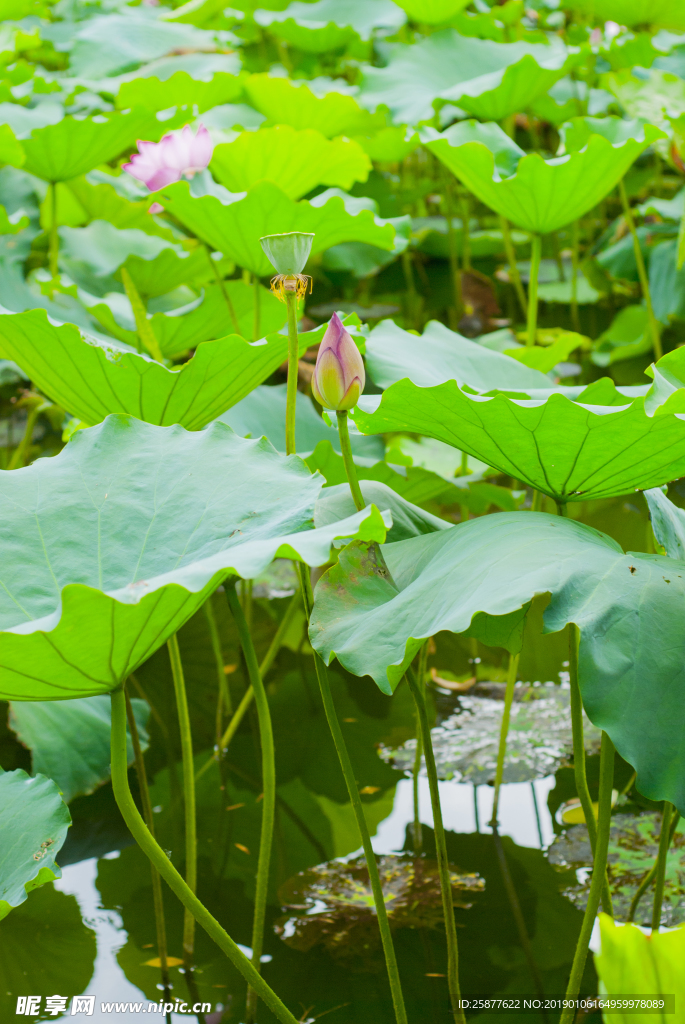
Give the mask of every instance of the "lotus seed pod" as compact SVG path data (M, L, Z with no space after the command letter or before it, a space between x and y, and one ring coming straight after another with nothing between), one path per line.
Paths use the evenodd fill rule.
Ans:
M260 241L263 251L279 275L296 277L302 273L310 253L314 237L314 233L292 232L276 234L261 237Z

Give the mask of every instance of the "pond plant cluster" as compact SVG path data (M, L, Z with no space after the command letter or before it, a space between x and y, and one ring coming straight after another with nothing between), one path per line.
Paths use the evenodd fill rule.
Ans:
M576 998L606 993L685 997L685 474L685 8L680 0L326 0L217 1L0 0L0 565L0 1018L56 1019L90 991L97 941L75 898L59 888L62 867L93 861L100 905L122 922L117 969L169 1023L183 1001L201 1022L394 1024L502 1016L473 998L564 997L545 1018L572 1024ZM518 845L499 827L510 784L531 785L540 847ZM404 847L374 854L372 838L391 814L396 791L412 793ZM474 789L476 831L445 829L441 804L457 785ZM491 819L477 818L481 791L491 795ZM602 952L588 954L598 913ZM540 809L534 782L552 780ZM541 814L555 834L545 843Z

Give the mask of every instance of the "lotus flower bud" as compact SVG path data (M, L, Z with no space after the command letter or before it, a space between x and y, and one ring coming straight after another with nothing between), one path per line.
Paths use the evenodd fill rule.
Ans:
M297 277L303 271L311 251L314 233L288 232L287 233L275 234L262 237L260 241L264 253L272 264L278 275Z
M334 312L320 346L315 369L312 378L312 391L316 400L326 409L340 411L352 409L357 403L365 385L365 370L360 352L337 314Z

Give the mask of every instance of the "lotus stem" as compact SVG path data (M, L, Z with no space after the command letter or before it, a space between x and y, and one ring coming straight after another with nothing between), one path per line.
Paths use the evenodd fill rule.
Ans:
M49 272L53 280L57 278L59 272L58 268L59 246L58 223L57 196L57 186L55 182L51 182L48 187L49 194L50 208L49 251Z
M425 761L429 783L442 902L447 941L448 964L447 969L448 987L452 1011L455 1021L465 1024L465 1015L461 1005L461 997L459 981L458 948L449 865L440 799L437 771L432 743L431 733L425 705L423 680L417 680L410 666L407 672L407 680L413 696L419 721Z
M633 922L639 901L655 878L658 866L658 856L652 866L642 879L631 902L627 918L627 922ZM680 816L676 809L670 822L669 847L673 839Z
M348 427L348 410L338 410L336 413L338 425L340 443L344 466L351 492L357 511L361 511L366 504L361 491L354 462Z
M357 782L334 704L326 667L320 657L315 652L314 660L324 708L338 756L360 835L371 885L397 1024L407 1024L408 1020L403 997L398 967L378 867L372 845ZM307 566L300 565L300 573L306 616L310 618L313 599Z
M471 271L470 221L470 207L469 198L467 193L461 193L459 201L461 218L462 222L462 262L463 272Z
M454 228L454 202L452 180L446 168L442 167L442 174L444 189L450 271L453 293L453 310L451 310L450 326L456 330L459 320L463 314L462 292L457 247L456 234Z
M185 839L185 870L186 882L191 892L195 893L197 882L197 844L194 770L192 738L184 676L177 635L175 633L167 643L176 700L181 742L183 778ZM195 917L187 906L184 915L183 940L184 964L187 970L192 966L194 951L194 939Z
M577 793L580 800L588 832L593 859L596 855L597 827L594 811L587 781L583 723L583 707L579 684L578 667L578 657L580 634L577 624L569 623L569 659L570 697L574 761L574 775ZM602 905L604 912L613 917L613 908L611 892L606 871L602 893Z
M288 359L287 382L286 411L286 454L296 454L296 409L298 374L298 363L299 349L297 323L297 297L296 292L287 290L285 294L287 310L288 336Z
M412 833L413 847L415 856L419 856L422 851L423 840L422 835L422 828L420 816L419 785L420 772L423 752L419 720L417 711L417 735L415 755L412 774L413 816Z
M655 362L659 360L663 354L661 339L661 329L654 313L646 268L632 212L629 204L623 178L619 183L619 192L624 216L632 238L635 258L643 297L647 311L655 358Z
M537 829L539 841L541 849L544 849L544 840L540 815L537 796L534 781L532 779L530 783Z
M503 717L501 726L494 789L494 797L490 824L493 828L498 826L498 812L500 792L502 782L507 740L518 666L520 655L510 653L508 666Z
M212 257L209 248L205 246L205 250L217 282L225 302L236 334L240 335L240 325L236 314L235 309L225 282L219 270L217 263Z
M164 362L163 354L151 324L147 317L146 308L129 272L124 265L121 269L121 277L123 285L133 311L138 335L140 342L152 357L160 363Z
M282 644L283 638L291 624L300 602L299 590L293 596L279 625L267 652L259 667L262 680L271 667ZM250 684L219 742L219 751L224 751L237 731L254 697L254 690ZM215 759L211 757L198 771L195 777L197 781L208 769Z
M673 805L664 800L662 816L659 846L656 863L655 882L655 888L652 917L652 934L658 933L661 923L661 917L664 889L667 856L671 838L670 824L672 815L676 813L676 821L678 816Z
M135 804L129 788L127 773L126 709L123 687L111 692L112 717L111 738L111 771L114 796L126 824L137 843L184 906L240 972L281 1024L298 1024L297 1020L267 983L263 979L237 945L189 887L149 831Z
M605 879L610 832L612 791L613 783L615 752L613 743L606 733L602 731L599 791L599 812L594 866L587 904L577 944L565 998L569 1005L563 1010L559 1024L572 1024L575 1017L575 1001L579 993L589 945Z
M19 402L28 405L28 409L26 425L21 440L15 449L7 466L7 471L25 467L26 457L30 449L33 432L41 407L45 404L42 398L38 396L32 396L29 400L28 396Z
M526 345L531 346L535 344L537 333L538 295L538 278L541 255L541 236L534 233L531 237L531 257L528 293L527 328Z
M577 294L577 287L579 263L579 246L580 224L578 218L573 222L572 229L572 267L571 290L571 317L573 329L578 333L580 330L580 324Z
M253 274L254 301L253 324L253 340L255 341L259 340L261 327L260 322L261 317L260 314L260 285L258 276Z
M252 965L258 973L261 969L261 957L263 948L264 930L275 813L276 787L275 751L270 710L254 646L246 618L234 585L228 583L225 588L228 604L238 630L241 645L258 713L262 758L263 805L252 937ZM257 992L249 986L246 1013L248 1024L254 1024L257 1008Z
M154 820L143 755L136 722L128 692L124 690L126 706L126 714L134 752L135 764L144 819L150 833L154 838ZM150 865L158 952L160 963L161 979L165 994L165 1002L169 1002L169 997L171 992L167 958L168 957L163 898L160 874L152 863Z
M528 312L528 306L526 297L517 263L515 250L511 236L510 226L508 221L502 216L500 216L500 223L506 255L508 260L510 277L515 290L524 320L527 320Z
M233 714L232 709L230 691L224 669L221 641L212 604L212 595L209 595L203 606L209 629L211 644L214 656L217 676L217 701L215 717L215 730L217 750L217 759L221 760L221 739L223 732L223 722L224 708L229 715Z

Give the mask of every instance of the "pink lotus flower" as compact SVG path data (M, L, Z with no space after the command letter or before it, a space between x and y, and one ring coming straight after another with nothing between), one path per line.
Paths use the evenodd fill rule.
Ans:
M129 163L123 165L124 170L145 183L150 191L156 191L184 177L192 178L194 174L205 169L211 160L213 149L211 138L207 129L200 125L195 136L188 124L182 130L169 133L158 143L138 140L138 153L133 154Z
M318 403L327 409L339 411L352 409L357 403L365 385L365 370L360 352L337 314L334 312L319 348L316 365L311 383L313 395Z

